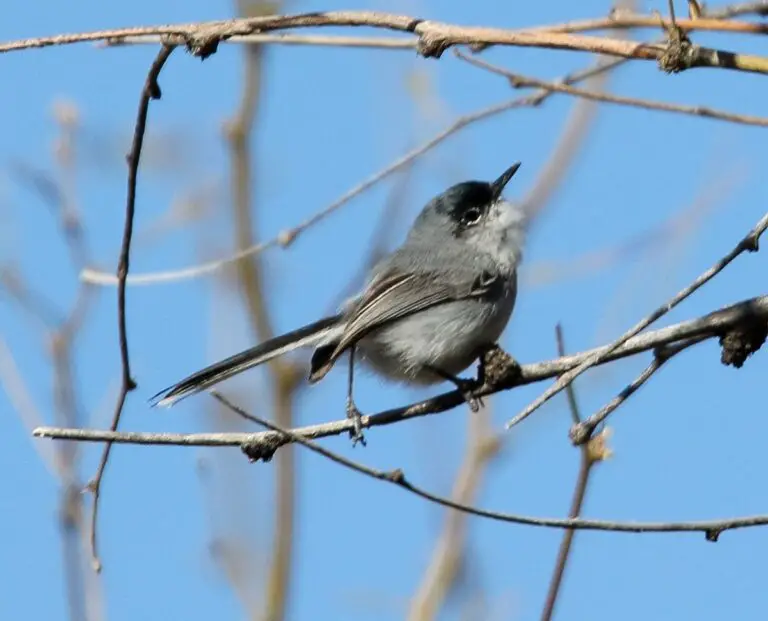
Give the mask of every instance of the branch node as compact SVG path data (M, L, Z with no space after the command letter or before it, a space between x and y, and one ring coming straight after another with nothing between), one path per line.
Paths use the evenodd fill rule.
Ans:
M721 346L721 361L723 365L741 368L748 357L760 349L768 336L768 322L749 322L736 327L719 337L719 342Z
M692 44L690 39L685 31L677 25L674 19L672 25L667 25L662 22L667 34L667 43L666 48L658 60L658 64L661 70L669 74L681 72L694 66L698 55L699 47Z
M241 450L247 457L251 463L259 461L267 463L272 459L276 451L287 442L291 440L283 434L275 433L269 433L262 436L257 442L246 442L241 445Z
M594 428L584 422L573 424L569 431L569 438L574 446L580 446L588 442L591 436L593 429Z
M382 478L396 484L400 485L407 484L406 479L404 471L399 468L388 472L384 472Z
M277 242L281 247L285 248L292 244L298 235L298 231L295 227L291 229L287 229L280 232L277 237Z
M221 39L220 34L205 30L201 30L193 34L190 33L186 38L186 48L189 53L203 60L216 53Z
M707 541L715 543L718 542L720 536L725 529L721 528L713 528L705 530L705 537Z
M441 34L433 34L427 32L420 34L417 45L417 53L426 58L434 58L439 59L447 48L449 48L451 44L445 36Z
M478 380L481 385L497 388L506 388L515 386L522 377L522 369L520 365L516 360L497 345L495 344L487 349L480 358L480 363L478 371Z

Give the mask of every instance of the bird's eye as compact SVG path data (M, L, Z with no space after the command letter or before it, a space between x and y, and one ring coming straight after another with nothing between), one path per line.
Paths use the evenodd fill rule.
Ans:
M461 223L466 226L470 226L476 224L481 219L482 215L482 210L478 207L471 207L464 212L461 217Z

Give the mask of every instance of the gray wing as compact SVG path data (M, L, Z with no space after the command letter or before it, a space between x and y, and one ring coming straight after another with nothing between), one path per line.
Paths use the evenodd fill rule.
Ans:
M338 340L318 348L313 355L309 380L315 383L327 373L341 354L371 331L390 323L435 306L459 300L486 295L503 283L498 275L484 272L478 277L463 283L447 284L446 279L437 273L404 274L394 270L380 274L373 280L357 303L350 309L343 332Z

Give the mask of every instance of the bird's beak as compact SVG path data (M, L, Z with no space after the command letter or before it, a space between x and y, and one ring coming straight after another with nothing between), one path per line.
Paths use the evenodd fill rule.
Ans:
M501 194L507 184L521 165L521 162L516 162L510 167L496 180L492 184L493 194L494 198L498 198Z

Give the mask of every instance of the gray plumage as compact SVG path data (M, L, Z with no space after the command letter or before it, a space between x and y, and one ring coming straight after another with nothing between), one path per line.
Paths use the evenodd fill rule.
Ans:
M493 183L473 181L455 185L429 202L415 221L404 243L375 266L362 293L347 303L341 313L280 336L199 371L155 396L158 405L169 405L243 371L301 347L316 346L312 359L309 380L313 383L323 378L339 358L353 346L359 354L359 359L385 377L410 383L429 384L444 381L444 375L456 376L472 364L487 346L493 345L501 335L513 311L517 288L517 268L522 258L522 248L526 222L522 207L501 199L501 191L519 166L518 162Z

